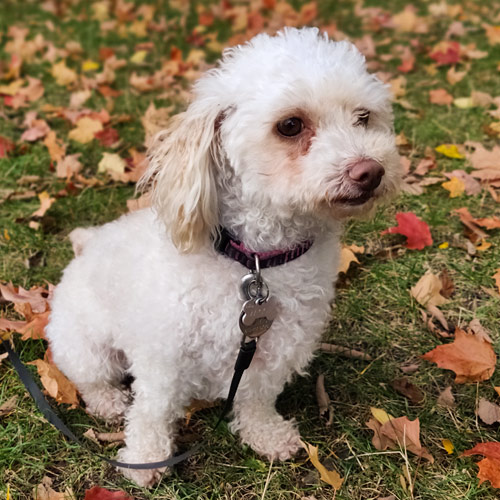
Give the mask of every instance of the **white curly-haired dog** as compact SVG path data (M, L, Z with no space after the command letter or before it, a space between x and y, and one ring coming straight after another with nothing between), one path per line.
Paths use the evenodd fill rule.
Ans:
M194 86L194 99L185 112L174 117L168 129L157 134L149 154L149 166L141 185L152 189L153 209L143 209L98 228L75 230L71 236L77 253L55 291L47 334L56 364L76 384L89 412L110 420L126 415L126 446L118 452L120 460L131 463L160 461L174 454L176 423L193 398L211 400L227 396L241 337L239 318L243 302L239 292L241 277L249 272L240 262L214 248L222 227L232 238L229 246L252 261L254 252L263 260L277 256L277 264L262 270L262 275L277 304L277 315L270 329L259 338L256 354L237 391L230 428L256 452L270 459L287 459L298 450L300 437L296 424L277 414L275 400L294 373L303 374L329 318L339 260L339 240L343 218L369 213L376 201L395 192L400 179L399 157L396 151L389 91L383 83L366 71L364 57L349 42L333 42L313 28L284 29L274 37L260 34L246 44L226 50L219 66L207 72ZM159 480L162 470L125 470L124 474L145 487ZM126 372L133 376L131 404L119 384Z

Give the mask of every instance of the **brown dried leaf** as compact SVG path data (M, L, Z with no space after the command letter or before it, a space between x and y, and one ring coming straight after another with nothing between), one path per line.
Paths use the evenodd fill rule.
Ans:
M331 403L330 399L324 385L324 374L319 374L316 383L316 395L320 417L326 416L327 418L326 426L330 426L333 420L333 407Z
M408 399L413 403L418 405L424 400L425 396L421 389L415 385L406 377L401 377L393 380L391 383L393 389L404 396Z
M433 463L434 459L427 449L421 446L420 439L420 432L419 419L417 418L412 422L405 416L397 418L392 418L383 424L372 418L366 425L375 432L372 441L376 449L383 451L388 448L395 449L401 448L406 449L412 453L428 460Z
M455 399L452 393L451 386L449 386L443 390L438 397L437 401L437 405L452 409L456 407Z
M491 425L495 423L500 422L500 406L491 402L484 398L480 398L479 405L476 411L477 414L484 423Z
M63 403L71 405L70 408L76 408L79 403L76 388L73 383L68 380L56 366L41 359L38 359L27 364L36 366L42 383L49 395L59 403Z
M18 398L17 396L13 396L0 405L0 418L10 415L15 409L17 404L17 400Z

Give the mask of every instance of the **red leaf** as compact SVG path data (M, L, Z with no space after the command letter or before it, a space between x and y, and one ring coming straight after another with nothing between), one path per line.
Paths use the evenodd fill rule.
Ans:
M133 497L128 496L125 492L121 491L111 491L107 489L98 486L94 486L94 487L86 491L85 494L84 500L133 500Z
M464 451L462 455L465 456L478 455L482 455L488 458L492 458L500 461L500 442L485 442L483 443L478 443L471 449Z
M105 147L109 147L118 142L120 138L117 130L112 128L105 128L95 134L95 138Z
M430 246L433 242L429 227L425 222L421 220L412 212L402 213L400 212L395 215L399 226L389 228L381 233L382 234L390 233L391 234L401 234L407 237L406 247L410 249L416 249L421 250L426 246Z
M460 44L455 41L446 41L438 43L435 47L433 51L429 55L429 57L436 61L440 65L448 65L457 64L460 60Z
M4 137L0 136L0 158L2 158L7 157L8 153L14 150L14 143L12 142L8 139Z

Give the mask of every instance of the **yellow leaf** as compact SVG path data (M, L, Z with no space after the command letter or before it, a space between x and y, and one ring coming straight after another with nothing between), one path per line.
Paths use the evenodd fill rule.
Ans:
M93 140L96 133L103 129L102 123L98 120L93 119L89 117L83 117L78 120L76 124L76 128L70 131L68 137L76 141L84 144L89 142Z
M373 416L381 425L383 425L387 422L395 418L384 410L373 407L370 408L370 409Z
M327 483L331 485L334 489L338 490L342 486L343 480L337 472L332 470L328 470L319 460L318 455L318 447L312 445L308 443L301 441L301 444L306 451L312 464L320 473L320 478Z
M447 452L448 454L452 454L454 450L454 446L452 442L448 439L443 439L442 442L444 448Z
M476 245L476 249L480 251L485 251L491 247L492 245L492 243L488 242L487 241L483 239L479 245Z
M443 243L439 245L439 249L445 249L449 248L449 242L443 242Z
M3 236L4 234L4 238L6 241L10 241L11 238L7 229L4 229Z
M476 105L474 101L471 97L464 97L460 98L456 98L453 102L455 106L462 109L466 109L474 107Z
M92 4L92 19L95 19L99 21L103 21L109 18L109 11L110 5L108 1L104 0L105 1L99 1Z
M96 62L91 60L85 60L82 64L82 71L86 72L87 71L93 71L98 69L99 67L99 63Z
M495 390L500 397L500 387L494 387Z
M136 52L135 52L131 58L130 57L130 62L137 64L142 63L145 59L148 53L146 50L140 50Z
M443 144L436 147L435 150L440 153L450 158L462 159L465 157L458 150L457 146L453 144Z
M457 177L453 176L450 180L441 184L443 188L450 192L449 198L455 198L461 196L465 191L465 185L463 181Z
M425 307L432 306L439 306L448 302L448 300L440 294L440 292L443 286L442 282L438 275L433 274L432 272L428 271L423 275L415 285L411 288L410 293L419 303Z
M119 181L125 172L126 162L118 155L114 153L109 153L105 152L101 160L98 165L98 172L108 173L112 178Z
M64 60L52 66L51 74L55 78L57 85L65 86L75 82L77 78L77 73L73 70L67 67Z
M342 246L341 252L338 272L347 273L351 263L355 262L359 264L359 262L354 253L364 253L364 247L359 247L355 245L350 246Z
M500 135L500 122L494 122L489 125L489 128L494 131L498 134Z
M12 82L8 85L1 85L0 88L0 94L4 94L6 95L13 96L18 93L18 92L23 85L25 80L21 79L17 79Z
M135 20L128 29L129 32L140 38L142 37L146 37L148 35L147 26L147 22L144 20Z

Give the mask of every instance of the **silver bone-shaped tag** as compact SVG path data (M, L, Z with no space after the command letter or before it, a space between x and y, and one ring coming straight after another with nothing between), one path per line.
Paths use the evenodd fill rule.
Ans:
M266 299L255 297L245 302L240 315L239 324L241 330L244 335L250 338L257 338L269 330L277 314L277 303L273 296Z

